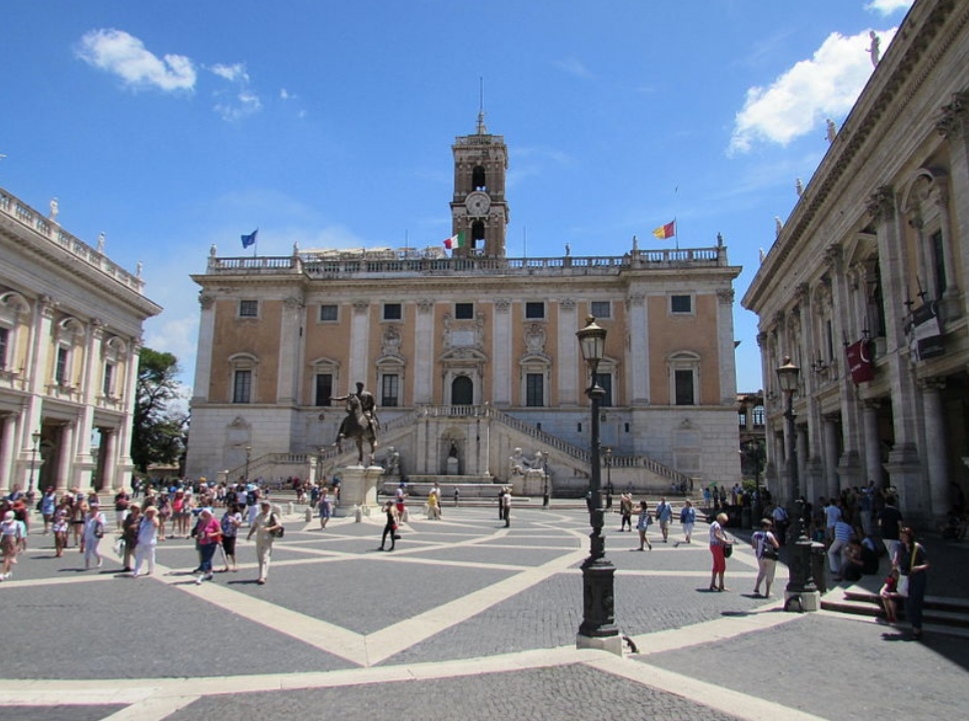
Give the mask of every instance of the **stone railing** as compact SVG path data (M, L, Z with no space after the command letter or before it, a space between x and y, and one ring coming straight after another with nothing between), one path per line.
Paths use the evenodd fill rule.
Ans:
M102 253L62 229L55 220L48 218L0 188L0 213L9 217L67 251L88 265L98 270L139 294L143 294L144 282L142 278L125 270L110 260Z
M410 277L473 274L484 276L493 275L550 276L612 275L624 271L683 268L687 266L696 268L725 267L727 263L726 248L720 245L714 248L638 250L618 256L522 258L466 257L414 257L403 251L384 251L374 258L363 252L357 257L346 257L349 253L337 257L307 252L288 256L266 257L209 257L207 273L211 275L300 274L320 279L385 276Z

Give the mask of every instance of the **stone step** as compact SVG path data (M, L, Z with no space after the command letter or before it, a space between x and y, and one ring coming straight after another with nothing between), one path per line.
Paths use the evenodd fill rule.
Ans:
M858 586L850 587L835 587L821 598L821 608L829 611L874 617L885 617L878 593ZM933 596L926 596L923 613L924 623L945 627L969 629L969 602L962 599ZM904 598L897 601L899 616L904 617Z

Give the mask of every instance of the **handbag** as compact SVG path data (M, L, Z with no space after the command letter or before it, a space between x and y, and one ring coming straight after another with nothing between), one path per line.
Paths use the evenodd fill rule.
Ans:
M906 574L900 574L897 583L895 592L900 596L907 597L909 590L909 576Z
M733 544L728 542L724 544L724 548L723 552L724 558L729 558L732 556Z

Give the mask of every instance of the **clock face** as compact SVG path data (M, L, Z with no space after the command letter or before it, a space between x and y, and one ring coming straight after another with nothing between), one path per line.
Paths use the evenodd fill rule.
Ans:
M468 195L466 202L468 213L472 216L478 217L487 214L490 207L490 197L486 194L480 191L476 191Z

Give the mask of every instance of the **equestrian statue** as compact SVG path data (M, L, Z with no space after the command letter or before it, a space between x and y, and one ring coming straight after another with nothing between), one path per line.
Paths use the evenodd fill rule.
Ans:
M363 445L365 440L370 445L370 457L369 461L372 465L377 444L377 436L380 426L375 410L376 406L374 397L369 391L365 390L363 382L356 382L357 391L340 397L333 397L332 401L345 401L347 414L341 423L335 444L342 452L342 440L351 439L355 441L358 451L358 461L362 466L364 458Z

